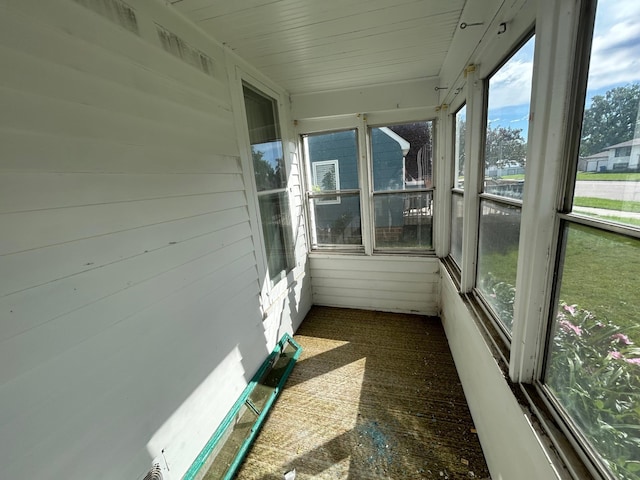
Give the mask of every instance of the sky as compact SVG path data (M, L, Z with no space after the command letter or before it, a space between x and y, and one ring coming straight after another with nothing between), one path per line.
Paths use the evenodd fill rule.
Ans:
M640 83L640 0L602 0L598 3L590 66L586 105L588 107L594 95L601 95L612 88L633 83ZM530 40L499 70L490 79L488 123L492 127L507 127L523 129L522 136L526 139L527 134L535 37Z

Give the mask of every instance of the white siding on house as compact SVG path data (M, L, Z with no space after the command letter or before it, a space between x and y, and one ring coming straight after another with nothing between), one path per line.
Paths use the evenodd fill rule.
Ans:
M297 326L310 306L311 290L304 277L304 259L290 286L269 305L260 305L261 283L256 264L262 260L256 249L248 204L255 194L245 189L227 72L228 53L155 0L129 1L136 14L139 36L73 0L19 0L0 3L0 321L0 479L143 478L155 457L164 456L174 480L182 476L281 334ZM155 31L158 23L213 58L213 77L164 51ZM302 221L300 189L293 188L294 217ZM304 255L305 240L298 237L298 255ZM295 165L290 180L297 181Z
M310 270L314 304L340 307L416 313L437 316L439 307L439 260L432 257L353 256L347 255L312 254L310 258Z

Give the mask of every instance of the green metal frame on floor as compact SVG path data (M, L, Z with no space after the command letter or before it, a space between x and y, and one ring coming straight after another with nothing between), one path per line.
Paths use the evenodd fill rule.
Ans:
M224 480L229 480L233 478L256 437L272 405L281 391L297 360L302 352L302 348L290 335L285 333L269 356L254 376L200 453L184 476L182 480L194 480L208 461L213 452L219 453L221 442L227 442L229 429L234 427L236 417L244 405L257 415L256 419L229 466L220 478ZM249 397L256 388L267 376L287 347L291 346L295 351L287 363L282 375L277 381L261 410L257 408Z

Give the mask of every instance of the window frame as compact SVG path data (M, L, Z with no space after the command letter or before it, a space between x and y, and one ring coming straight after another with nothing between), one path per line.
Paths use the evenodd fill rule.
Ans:
M298 134L300 149L303 153L300 164L304 179L301 186L304 193L304 210L307 216L307 226L308 252L313 253L339 253L360 254L365 251L363 199L362 190L361 154L360 147L360 128L356 125L346 124L341 128L324 129L320 128L311 130L299 129ZM329 191L313 192L313 181L314 173L305 141L306 137L351 131L355 132L356 148L356 157L358 188L342 189L335 191ZM340 202L320 201L319 205L336 204L342 202L339 193L345 195L359 195L361 234L361 244L318 244L317 237L315 215L312 205L312 199L332 199L339 198ZM339 168L339 160L327 160L331 162L336 161Z
M369 208L368 229L370 233L372 255L387 255L418 256L435 256L436 231L435 223L436 195L436 161L435 154L437 147L437 118L430 118L420 120L412 119L405 121L396 121L371 124L367 124L366 133L367 151L366 160L368 184L368 200ZM431 133L432 151L431 155L432 169L431 175L432 179L431 186L412 189L382 190L375 190L373 156L373 129L380 129L400 125L423 122L431 124ZM412 193L430 193L431 199L432 245L430 249L388 248L376 246L375 225L375 196Z
M560 402L551 391L545 380L552 352L555 318L560 299L564 260L567 247L567 233L573 225L584 226L620 237L627 237L640 240L640 227L627 224L613 222L584 215L573 211L573 202L577 177L579 152L583 121L587 100L587 89L596 18L597 0L582 0L575 20L578 26L574 38L576 53L574 60L566 128L567 132L563 155L565 174L560 204L556 214L556 227L555 231L556 247L550 295L538 355L535 361L532 387L561 431L593 478L614 478L609 470L599 458L599 454L579 428Z
M496 65L481 81L482 95L482 117L480 128L482 133L481 137L479 157L471 160L479 163L477 206L477 220L475 236L475 257L473 286L471 290L473 297L485 314L491 320L492 326L502 340L504 349L510 352L514 330L516 317L515 306L511 329L510 331L478 287L480 258L480 237L483 201L493 202L511 208L517 208L520 212L520 228L522 224L522 216L524 205L524 196L520 199L493 194L485 191L486 173L486 139L488 128L490 80L536 35L535 25L525 31ZM533 94L535 78L532 78L532 84L529 103L531 111L533 104ZM520 269L519 251L516 262L516 271ZM520 249L520 240L517 248ZM534 47L534 61L535 57L535 45ZM465 163L471 161L467 159Z
M449 210L450 215L449 230L449 244L448 257L450 258L453 269L453 274L457 282L460 283L464 259L464 243L465 227L464 222L465 212L465 189L458 186L459 155L457 138L458 140L457 115L465 108L465 132L464 136L465 154L465 163L463 167L464 172L468 171L467 126L467 97L461 99L460 103L451 114L451 127L452 133L450 141L451 145L452 159L450 189L450 200L451 206ZM462 204L462 223L460 226L460 262L453 256L453 224L454 218L453 201L456 197L460 199ZM463 91L463 87L460 87L458 91Z
M250 80L242 79L241 83L243 114L246 118L247 111L245 97L245 88L271 101L273 108L274 121L282 148L284 175L284 181L282 186L272 189L258 190L255 175L255 167L252 156L252 144L247 122L246 127L249 139L249 162L252 180L251 184L256 195L257 211L261 247L264 265L265 277L270 280L264 282L267 286L270 293L279 283L286 279L296 266L295 255L295 237L292 229L283 228L284 237L285 261L286 265L285 269L278 272L271 272L269 266L269 255L263 224L262 212L260 208L260 199L269 197L275 194L285 194L284 206L293 226L291 214L291 199L289 195L289 174L291 167L289 157L283 136L283 124L279 106L279 96L263 85L258 86Z
M280 132L285 168L289 215L296 211L295 198L296 186L291 184L290 176L296 159L296 145L291 141L293 132L288 129L289 117L286 94L279 87L255 72L250 73L236 64L227 70L234 120L238 140L239 162L245 184L246 200L250 228L255 251L257 275L259 286L260 309L265 319L271 307L290 287L303 271L303 264L299 261L301 229L305 228L301 222L297 224L291 223L289 235L291 240L290 251L291 268L275 283L270 278L267 255L257 192L257 188L251 150L251 144L247 119L243 87L243 83L274 100L278 110L278 123Z

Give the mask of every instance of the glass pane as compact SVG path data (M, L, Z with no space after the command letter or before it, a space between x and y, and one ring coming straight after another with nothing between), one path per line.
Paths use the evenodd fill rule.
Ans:
M305 136L303 140L308 163L310 167L311 180L310 191L316 192L345 189L359 189L358 172L358 151L356 131L350 130L323 134Z
M518 50L489 80L487 122L485 145L484 173L485 177L484 191L497 195L521 199L523 195L527 149L528 121L529 117L534 48L534 36Z
M374 195L375 235L375 247L387 249L391 248L406 249L432 249L432 215L433 197L432 192L423 192Z
M417 122L412 123L371 129L372 162L373 166L373 187L374 191L402 190L416 188L431 188L433 171L432 146L432 122Z
M268 263L271 281L276 282L290 271L293 265L292 252L292 241L291 237L292 227L290 218L287 191L269 194L259 195L259 205Z
M466 104L455 113L455 128L454 151L454 160L455 164L454 171L454 181L453 186L460 189L464 189L464 167L466 155L465 139L466 133Z
M619 479L638 479L638 465L640 461L640 347L640 322L637 315L640 310L640 296L637 291L640 268L640 240L583 226L570 224L565 227L566 245L562 263L562 275L546 374L546 383L579 429Z
M451 245L450 254L458 266L462 266L462 242L463 220L463 201L464 199L463 195L453 193L452 197L451 222Z
M578 168L573 205L574 212L625 224L640 225L640 119L638 112L640 101L640 70L636 65L640 40L637 28L640 23L640 6L636 4L622 8L619 1L603 0L598 2L579 154Z
M517 262L521 212L520 208L482 199L479 232L479 241L477 275L477 286L483 297L493 310L508 332L512 331L513 317L513 304L515 293Z
M312 224L315 228L313 233L313 247L333 245L361 245L362 241L361 232L360 194L341 194L338 198L339 202L332 201L327 202L325 197L309 198L312 218ZM334 199L337 197L328 197Z
M260 191L271 190L285 187L287 182L283 151L279 127L277 106L275 100L260 93L245 85L243 88L246 111L257 190Z

